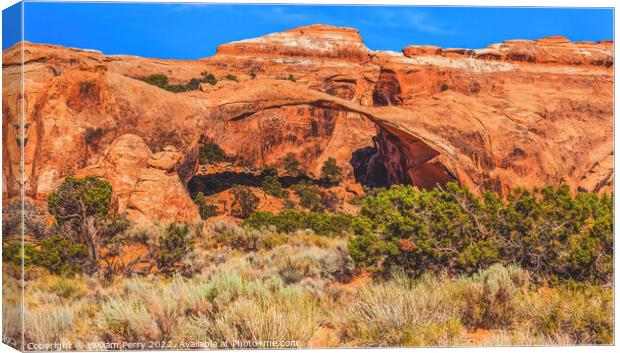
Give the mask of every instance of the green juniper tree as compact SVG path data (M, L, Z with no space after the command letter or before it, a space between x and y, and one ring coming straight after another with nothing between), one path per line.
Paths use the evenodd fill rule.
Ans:
M207 203L204 193L198 192L193 199L195 204L198 208L199 213L202 220L205 220L211 217L217 216L219 212L219 208L215 205Z
M262 189L265 193L279 198L287 196L287 191L283 188L277 177L273 176L265 176L261 184Z
M321 169L321 179L326 182L332 184L336 184L340 182L343 177L343 173L342 168L339 167L335 159L330 156L324 163Z
M549 187L532 191L517 189L504 198L489 192L477 196L454 182L431 190L417 190L410 186L393 186L388 190L382 190L363 199L359 215L353 227L356 237L349 243L349 250L357 263L371 270L386 273L395 268L402 268L414 276L429 272L473 273L496 263L514 263L531 272L538 280L550 283L568 280L602 283L610 282L612 270L613 240L613 198L605 194L579 192L574 196L567 186Z
M253 193L252 189L250 187L238 185L234 185L232 189L233 200L232 205L232 214L237 217L242 218L246 218L250 216L258 207L259 203L259 199L257 195Z
M67 177L61 185L48 196L48 208L50 213L56 219L57 232L73 244L81 244L87 247L88 259L84 267L87 274L101 273L100 256L101 252L112 239L116 235L124 231L129 226L124 218L118 216L111 210L112 196L112 187L106 180L93 176L87 176L83 178Z

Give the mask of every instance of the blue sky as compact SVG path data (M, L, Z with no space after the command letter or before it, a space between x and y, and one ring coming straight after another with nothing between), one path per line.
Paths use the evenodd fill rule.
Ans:
M21 7L19 3L11 6L7 8L2 11L2 36L3 50L17 42L21 40Z
M527 8L439 7L351 6L283 5L140 4L116 3L47 3L33 2L25 4L25 39L29 41L100 50L107 54L128 54L148 57L193 59L211 56L219 44L259 36L300 26L318 23L359 28L366 45L372 49L400 50L409 44L428 44L450 47L480 48L507 39L534 39L551 35L563 35L574 41L613 39L613 9ZM3 43L3 50L13 43Z

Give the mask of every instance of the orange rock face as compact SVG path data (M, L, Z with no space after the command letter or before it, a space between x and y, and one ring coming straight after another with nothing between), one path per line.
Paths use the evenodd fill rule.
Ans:
M117 201L117 212L126 213L128 218L136 223L145 225L154 220L165 222L188 219L197 219L199 215L189 195L176 170L184 156L172 146L164 147L162 151L153 154L140 136L125 134L115 139L111 146L104 152L99 161L76 172L76 176L94 175L108 180L112 185Z
M568 65L586 65L610 67L614 64L613 51L613 43L608 41L595 42L571 42L563 36L552 36L535 40L508 40L498 44L490 44L487 48L474 50L458 48L443 49L431 46L410 46L403 49L403 54L408 57L412 57L424 55L437 55L447 57L469 57L478 59L500 61L555 64Z
M112 182L119 210L138 223L199 218L186 187L198 169L198 148L205 139L218 143L233 163L257 170L268 164L281 168L283 157L292 152L309 175L319 176L322 163L332 156L344 170L347 182L377 186L404 183L426 188L454 180L476 189L504 193L516 187L531 187L562 183L595 191L612 191L613 178L613 43L572 43L559 36L533 41L509 41L478 50L407 47L400 53L368 50L355 29L316 25L222 45L215 56L197 61L165 60L118 56L54 46L24 43L25 120L24 181L26 196L42 201L67 175L97 174ZM19 149L12 126L19 122L20 87L5 78L19 77L21 45L4 51L4 114L3 169L5 199L18 196ZM214 85L203 83L199 89L175 94L146 83L141 79L152 74L165 74L174 85L198 77L206 70L220 81Z
M221 45L217 50L217 56L229 55L245 57L274 58L299 58L337 60L359 63L364 63L369 60L370 50L365 46L359 33L356 29L321 25L314 25L298 28L257 38L244 40Z

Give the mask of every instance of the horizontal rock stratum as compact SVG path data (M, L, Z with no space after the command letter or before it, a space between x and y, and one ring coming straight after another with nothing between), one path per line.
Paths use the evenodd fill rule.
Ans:
M280 164L285 154L294 153L307 173L318 175L323 161L334 156L350 182L378 186L402 183L428 188L454 180L477 191L490 190L504 194L517 187L532 187L565 183L574 190L613 191L613 42L573 43L562 37L507 41L478 50L409 46L402 53L368 50L356 29L316 25L221 45L213 57L193 61L152 59L23 42L25 97L20 95L21 43L3 52L3 180L5 199L19 196L19 116L22 103L25 107L24 187L28 198L42 200L68 175L99 175L109 180L115 189L116 208L138 222L196 219L198 215L186 187L198 170L197 151L202 141L213 140L237 163L255 168ZM151 74L165 74L172 83L184 83L206 71L220 80L214 85L203 83L199 89L175 94L142 81Z
M413 57L425 55L434 55L448 57L469 57L479 59L497 61L520 62L572 65L588 65L609 67L613 65L613 42L609 41L593 42L571 42L564 36L553 36L536 40L508 40L498 44L493 44L483 49L443 48L432 46L408 46L403 49L403 54L408 57Z

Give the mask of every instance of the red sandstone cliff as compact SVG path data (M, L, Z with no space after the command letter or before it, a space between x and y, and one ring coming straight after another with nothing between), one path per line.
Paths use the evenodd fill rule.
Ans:
M452 179L478 190L494 190L503 193L513 188L562 183L595 191L612 191L613 176L613 43L572 43L560 37L529 41L508 41L479 50L406 47L403 54L368 50L355 29L316 25L219 46L216 56L198 61L162 60L104 54L49 45L24 43L26 145L25 152L25 190L28 197L42 200L67 175L97 174L112 182L119 209L138 222L179 220L198 218L185 186L197 171L197 149L204 138L215 140L237 163L258 168L267 164L278 165L285 154L294 152L307 172L317 175L325 159L333 156L345 170L348 181L376 185L407 183L426 188ZM16 79L20 71L19 45L3 52L3 129L3 180L5 199L18 193L19 157L16 129L21 101ZM141 78L157 73L166 74L174 84L184 82L207 70L221 80L214 86L203 84L199 90L174 94L143 82ZM232 74L238 81L221 79Z

